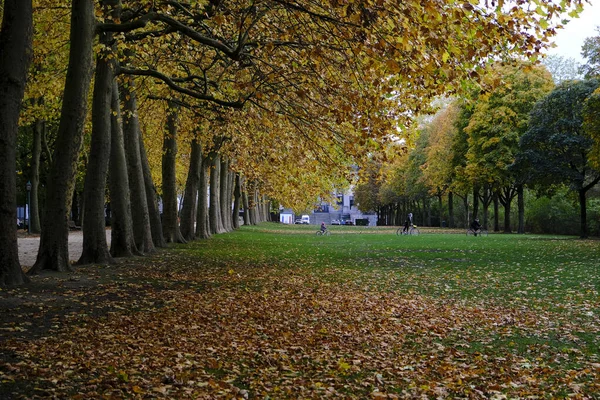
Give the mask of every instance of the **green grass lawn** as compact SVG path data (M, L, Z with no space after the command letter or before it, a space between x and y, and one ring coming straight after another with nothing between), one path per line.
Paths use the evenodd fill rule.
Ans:
M487 237L467 237L464 232L422 228L419 236L396 236L394 228L333 226L329 237L315 236L316 226L263 224L184 245L176 246L149 259L138 259L117 267L117 279L102 286L95 298L112 299L113 311L96 318L89 315L76 317L41 339L10 341L5 346L19 360L0 368L0 378L31 398L33 385L59 397L172 398L498 398L600 398L600 242L569 237L491 234ZM31 385L18 384L26 375Z

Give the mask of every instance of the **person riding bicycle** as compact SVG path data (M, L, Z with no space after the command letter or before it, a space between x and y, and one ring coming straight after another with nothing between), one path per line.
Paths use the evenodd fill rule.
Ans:
M481 225L478 218L475 218L472 222L470 226L470 227L474 233L475 236L477 236L477 233L480 232L481 228Z
M323 232L324 233L327 229L325 223L326 222L322 222L320 228L321 232Z
M413 219L413 214L411 213L409 213L406 218L404 227L403 232L408 233L409 229L409 228L413 226L412 217Z

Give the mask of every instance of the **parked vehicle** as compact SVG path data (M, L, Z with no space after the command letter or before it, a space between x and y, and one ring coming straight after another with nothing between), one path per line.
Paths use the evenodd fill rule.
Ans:
M303 225L304 224L310 224L310 216L308 215L302 215L301 220Z
M341 225L341 224L340 220L334 219L336 220L332 220L331 223L331 225Z

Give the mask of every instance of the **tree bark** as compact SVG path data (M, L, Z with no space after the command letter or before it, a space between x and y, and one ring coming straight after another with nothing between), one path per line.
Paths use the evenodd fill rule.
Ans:
M519 224L518 222L518 234L525 234L525 215L524 192L524 188L522 184L518 184L517 189L518 213Z
M117 82L113 80L111 102L111 151L109 169L109 187L110 193L112 214L111 231L111 241L110 254L114 257L131 257L135 254L140 254L137 249L134 239L131 209L131 200L122 126L122 122Z
M229 178L229 161L227 156L221 156L220 169L220 173L219 177L220 181L219 185L220 195L219 194L220 202L220 212L222 225L225 232L230 232L234 229L231 223L231 207L229 191L230 191Z
M0 286L12 286L24 284L29 280L23 272L18 257L18 246L16 230L16 176L15 172L16 158L16 147L20 109L24 94L27 72L32 59L32 0L6 0L4 4L3 17L0 34L0 192Z
M202 161L202 150L201 145L197 138L194 138L191 143L191 148L190 161L183 202L180 226L182 236L187 241L194 240L196 239L195 228L199 182L200 180L200 172Z
M210 191L209 196L210 200L209 213L209 222L211 234L216 234L225 233L225 230L222 224L221 210L220 201L221 203L220 194L220 169L221 165L220 160L220 155L216 153L211 156L210 181Z
M30 233L38 234L41 233L41 227L39 215L39 182L42 147L42 137L45 135L46 125L45 121L41 120L37 120L34 125L33 134L32 159L30 177L31 188L30 197L29 224L28 229Z
M142 163L140 144L140 128L138 116L137 101L136 93L132 77L128 76L124 78L124 82L120 87L120 96L124 106L123 129L124 143L131 203L136 207L130 207L132 220L133 234L134 239L137 250L142 253L151 253L155 251L155 247L150 220L149 201L146 191L144 173Z
M454 192L450 191L448 193L448 214L449 218L448 226L451 228L455 228L454 214L453 193Z
M478 185L475 185L473 189L473 211L472 216L473 214L473 220L477 218L478 218L479 208L479 195L480 189Z
M177 144L177 109L175 105L170 102L167 113L167 124L163 141L162 172L163 214L162 223L164 240L168 243L186 243L179 230L176 179L176 166Z
M40 246L36 262L28 273L35 274L45 269L60 271L72 271L69 261L68 242L69 229L68 224L70 207L73 196L76 169L80 151L87 112L87 100L93 67L92 50L94 35L94 2L90 0L72 0L69 61L55 151L48 178L45 209L43 214Z
M208 184L210 163L211 162L209 157L203 157L201 164L198 188L198 198L196 224L196 237L203 239L208 239L211 235L209 220Z
M500 202L504 207L505 212L504 213L504 233L512 233L511 222L511 207L512 201L516 194L516 189L512 186L508 186L503 188L499 194L499 198Z
M578 192L578 197L580 208L580 238L584 239L588 238L587 216L587 212L586 189L579 189Z
M140 134L138 144L143 173L146 196L149 214L152 240L154 247L166 247L166 243L163 235L161 218L158 206L158 200L157 191L153 181L151 171L143 139Z
M250 211L248 193L247 185L246 184L245 179L242 179L242 201L244 212L243 219L243 223L247 226L251 224L250 217Z
M83 253L77 262L78 265L93 264L111 264L116 262L109 253L106 237L106 218L105 211L106 181L111 150L111 106L115 67L114 62L114 54L111 48L113 34L104 32L100 36L100 43L106 47L97 55L92 105L92 132L89 157L84 186L84 206L85 220L82 227L83 235Z
M497 191L494 191L493 197L494 211L494 231L498 233L500 229L499 224L499 196Z

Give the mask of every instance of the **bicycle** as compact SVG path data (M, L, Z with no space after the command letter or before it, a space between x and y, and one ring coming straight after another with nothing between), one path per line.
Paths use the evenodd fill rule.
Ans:
M316 231L316 235L319 236L330 236L331 234L329 230L327 229L324 230L326 231L318 230Z
M488 236L488 231L484 229L480 229L476 231L471 228L469 228L468 230L467 228L466 235L469 236Z
M408 230L407 232L404 227L397 228L396 235L418 235L421 233L420 232L416 225L412 225Z

